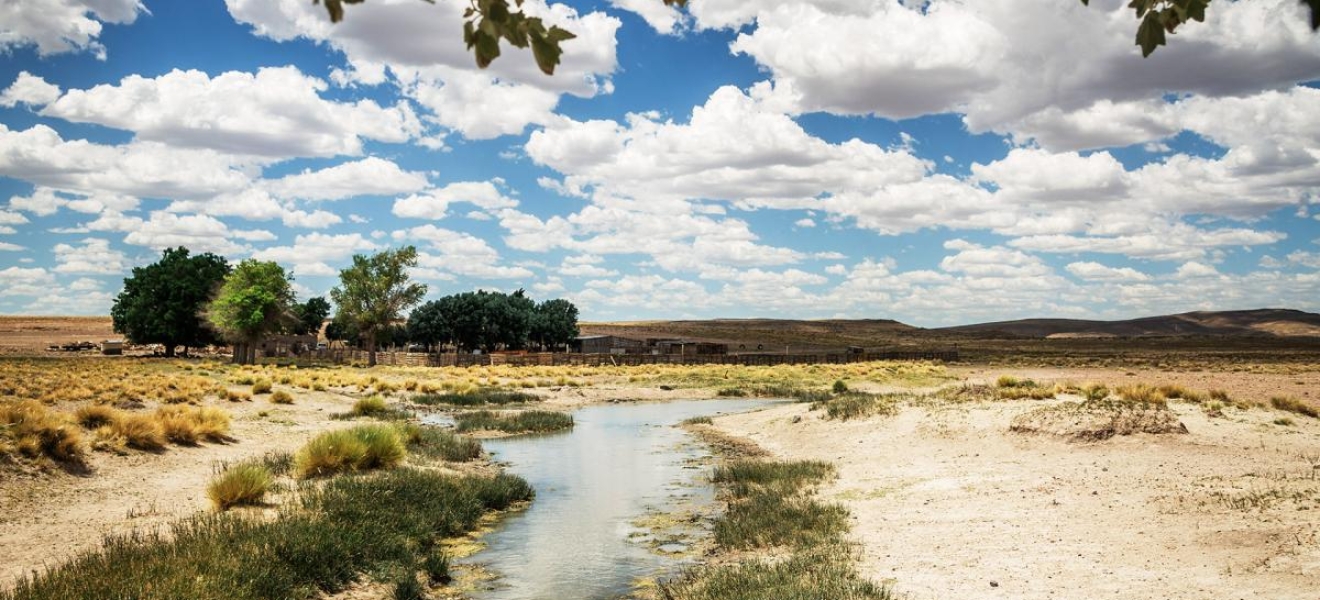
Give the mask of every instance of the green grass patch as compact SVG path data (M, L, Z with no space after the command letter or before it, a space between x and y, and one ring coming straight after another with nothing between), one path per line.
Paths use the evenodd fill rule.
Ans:
M236 506L261 504L274 482L274 475L267 466L258 461L250 461L237 464L225 470L214 478L208 486L207 493L214 506L221 511Z
M361 425L348 429L325 432L312 439L294 456L293 465L295 474L300 478L318 477L353 471L388 468L398 465L407 455L405 443L397 428L386 424L374 425Z
M753 551L746 559L690 569L678 578L659 584L659 594L663 600L711 600L772 598L776 600L888 600L891 596L887 588L862 579L855 570L855 552L842 538L847 529L848 512L840 505L819 503L811 494L811 488L834 474L831 464L815 461L775 462L744 459L717 468L713 477L726 496L730 507L715 524L715 541L722 552ZM760 551L777 550L773 558L758 558Z
M437 458L452 462L466 462L482 457L483 449L479 441L444 430L437 427L412 424L399 424L398 428L406 442L410 451L429 458Z
M528 403L539 401L539 397L528 393L490 388L483 388L478 390L456 393L429 393L413 395L411 399L414 403L428 405L444 404L459 406L474 406Z
M305 486L300 503L284 508L274 520L229 513L203 515L177 523L171 530L108 537L100 548L80 554L65 563L19 581L13 589L0 592L0 600L64 600L80 598L188 599L205 600L308 599L336 593L363 574L416 572L417 563L443 539L471 531L486 511L504 509L516 502L532 499L533 492L524 480L513 476L456 476L412 469L400 469L376 475L337 478L320 487Z
M541 433L559 431L572 428L573 422L571 415L552 411L524 411L508 413L483 410L458 414L455 418L456 428L458 432L477 431L497 431L514 434L523 433Z

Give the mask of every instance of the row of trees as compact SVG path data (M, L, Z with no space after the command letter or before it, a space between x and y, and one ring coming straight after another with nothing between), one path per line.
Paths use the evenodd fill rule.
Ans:
M137 344L163 344L166 356L174 356L177 347L198 347L226 341L233 346L235 363L253 363L259 342L271 334L305 334L318 332L331 311L331 304L319 296L298 304L293 290L291 274L276 262L247 259L232 267L221 257L208 253L194 255L183 247L166 249L159 263L133 269L111 310L115 331ZM329 292L338 311L326 337L360 342L367 348L369 365L376 365L378 341L398 342L402 336L429 347L451 342L461 349L526 348L532 340L542 347L561 347L577 335L577 309L570 302L558 299L536 304L520 290L512 294L480 291L449 296L426 304L416 310L405 327L398 325L402 314L424 298L428 286L411 281L407 271L417 265L417 249L411 246L368 255L354 255L352 265L340 271L340 284Z
M548 300L537 304L520 289L511 294L482 291L460 293L425 303L412 312L407 322L407 333L410 340L431 347L442 344L452 344L461 351L505 349L520 350L534 345L540 349L559 349L571 342L578 334L577 322L578 310L571 302L561 299Z

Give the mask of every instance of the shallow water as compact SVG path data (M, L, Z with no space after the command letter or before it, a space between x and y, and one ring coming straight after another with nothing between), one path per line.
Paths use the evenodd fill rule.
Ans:
M695 400L658 403L594 405L574 412L575 429L561 434L487 440L482 443L510 472L526 478L536 490L536 499L526 511L508 516L495 531L483 538L488 548L460 562L480 564L498 576L491 589L471 594L483 600L604 600L627 595L638 578L660 575L681 566L687 541L678 536L651 536L635 522L658 510L666 513L710 506L714 498L707 470L693 464L710 453L675 424L689 417L751 410L771 404L755 400Z

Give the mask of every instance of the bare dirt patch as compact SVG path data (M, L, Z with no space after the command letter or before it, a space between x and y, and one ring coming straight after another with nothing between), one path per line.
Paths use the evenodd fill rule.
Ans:
M1146 434L1187 434L1187 428L1167 406L1153 404L1116 401L1067 402L1037 408L1016 416L1010 421L1010 431L1021 433L1033 433L1053 435L1076 441L1100 441L1119 435Z
M1054 436L1013 434L1009 428L1018 415L1061 403L1061 399L906 405L897 416L830 422L798 403L756 413L715 418L715 426L752 440L781 458L827 460L837 465L840 476L822 495L843 503L851 511L853 538L863 546L862 574L892 584L899 596L913 600L944 598L1001 598L1026 599L1110 597L1188 599L1223 597L1281 600L1314 598L1320 582L1320 455L1320 420L1296 418L1286 427L1273 422L1286 413L1265 409L1226 409L1216 418L1197 404L1170 402L1169 412L1187 427L1188 435L1132 434L1084 444ZM1234 380L1250 374L1203 374L1217 387L1269 395L1288 380ZM1039 380L1107 380L1096 373L1076 374L1038 370L1023 374ZM1159 373L1161 381L1190 382Z

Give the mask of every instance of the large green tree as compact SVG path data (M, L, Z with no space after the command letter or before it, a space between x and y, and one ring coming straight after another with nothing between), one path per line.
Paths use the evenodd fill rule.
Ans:
M111 310L114 331L124 335L129 342L137 344L163 344L165 356L174 357L176 347L183 346L185 355L189 347L203 346L217 341L202 315L205 306L230 270L227 260L214 254L206 253L191 256L187 248L167 248L158 262L133 269L131 276L124 279L124 288L115 300Z
M407 331L409 340L414 343L423 344L429 351L438 346L451 342L454 337L442 302L433 300L419 306L410 313L407 323Z
M295 305L294 310L297 321L291 332L297 335L319 334L326 318L330 315L331 306L325 298L319 296L308 299L305 303Z
M579 334L579 329L577 325L578 315L578 308L571 302L564 299L551 299L538 304L532 318L531 337L539 343L542 348L556 349L573 341Z
M341 284L330 291L330 295L337 308L336 320L355 325L368 345L368 365L376 366L377 336L381 329L399 319L402 312L420 301L426 292L428 286L410 281L408 269L417 265L417 253L415 247L407 246L402 248L383 251L371 256L354 255L352 266L340 271Z
M249 259L241 262L227 277L207 311L208 319L221 335L234 345L233 362L240 364L250 364L255 361L256 348L262 338L296 322L293 310L295 299L290 275L276 262Z

